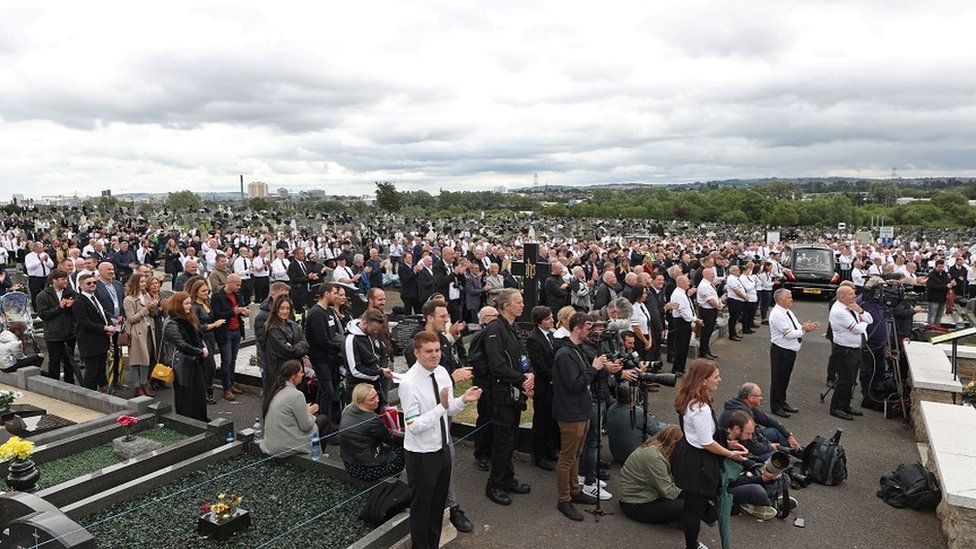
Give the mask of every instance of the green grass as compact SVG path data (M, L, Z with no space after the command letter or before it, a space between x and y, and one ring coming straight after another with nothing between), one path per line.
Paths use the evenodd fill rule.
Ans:
M101 549L156 548L257 547L300 523L315 518L311 522L282 536L268 546L276 549L307 547L346 547L369 532L371 528L357 518L366 499L363 495L338 508L329 509L364 489L356 485L335 480L325 475L271 461L254 465L259 459L252 456L242 456L213 464L185 476L176 482L163 485L132 500L120 503L80 521L83 526L130 510L134 511L89 528ZM220 492L240 494L244 499L240 507L251 512L252 526L223 543L196 536L196 523L200 514L199 505L205 501L213 501ZM247 469L201 486L197 484L249 465ZM144 504L169 495L173 496L139 508Z
M478 416L477 411L477 402L469 404L461 411L452 418L453 421L475 425ZM534 400L530 398L527 402L527 409L521 413L520 423L530 422L533 414L533 406ZM461 396L466 390L472 386L473 382L471 379L467 381L455 384L455 396Z
M39 489L44 489L118 463L124 460L113 452L112 441L38 466L41 476L38 485ZM137 433L142 437L160 442L165 447L188 437L176 431L166 428L154 428Z

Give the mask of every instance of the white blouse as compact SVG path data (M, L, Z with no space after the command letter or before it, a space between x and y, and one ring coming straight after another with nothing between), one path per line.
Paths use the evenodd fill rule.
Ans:
M711 408L708 404L701 403L697 401L692 401L685 410L683 417L683 424L686 441L692 446L701 449L710 444L714 441L714 435L716 427Z

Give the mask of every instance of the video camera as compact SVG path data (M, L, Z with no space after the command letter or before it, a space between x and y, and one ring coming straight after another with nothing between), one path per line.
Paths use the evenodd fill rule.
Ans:
M884 309L892 309L896 307L906 299L907 293L905 287L901 284L890 281L886 281L869 288L865 288L863 293L864 299L880 303Z

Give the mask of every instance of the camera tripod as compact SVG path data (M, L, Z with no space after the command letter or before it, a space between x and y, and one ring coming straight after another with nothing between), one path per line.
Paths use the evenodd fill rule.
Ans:
M595 522L599 522L600 518L603 516L613 515L613 512L605 511L602 507L601 495L602 489L601 481L599 478L599 468L602 446L601 434L602 428L602 405L604 401L600 398L600 390L596 390L596 402L597 406L596 413L596 426L590 425L591 429L597 429L597 449L596 464L597 474L595 479L596 487L596 498L597 500L593 509L587 509L586 512L590 513L594 516Z

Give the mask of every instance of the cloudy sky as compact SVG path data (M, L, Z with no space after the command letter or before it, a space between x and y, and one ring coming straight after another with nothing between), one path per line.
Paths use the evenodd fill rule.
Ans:
M17 191L28 195L91 194L108 187L115 193L237 189L237 175L295 189L323 188L330 193L371 193L374 180L392 180L405 189L514 187L529 184L537 171L541 182L572 184L636 181L653 183L770 176L885 175L895 166L901 176L972 175L976 132L976 11L970 2L932 4L906 1L596 2L497 0L489 2L264 2L234 7L188 2L82 2L0 3L0 200Z

